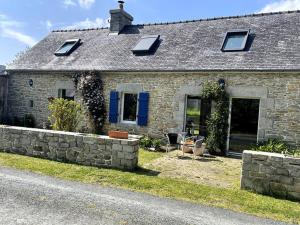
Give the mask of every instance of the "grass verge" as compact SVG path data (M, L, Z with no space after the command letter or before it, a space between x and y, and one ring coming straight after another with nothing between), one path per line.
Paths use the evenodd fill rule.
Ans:
M180 180L156 177L155 174L141 168L135 172L126 172L110 169L100 169L96 168L62 163L11 154L0 153L0 166L10 167L18 169L25 170L64 179L121 188L129 189L135 191L147 193L163 197L172 198L218 207L251 214L267 218L300 224L300 205L299 203L268 197L237 189L225 189L196 184ZM146 158L141 160L141 165L158 156L151 156L151 153L145 153Z

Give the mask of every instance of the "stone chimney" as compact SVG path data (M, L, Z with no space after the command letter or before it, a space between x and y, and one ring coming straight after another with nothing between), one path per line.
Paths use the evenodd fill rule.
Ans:
M119 9L110 10L111 17L110 22L110 33L113 34L119 34L126 25L131 25L133 20L133 17L124 10L124 1L118 1L119 5Z

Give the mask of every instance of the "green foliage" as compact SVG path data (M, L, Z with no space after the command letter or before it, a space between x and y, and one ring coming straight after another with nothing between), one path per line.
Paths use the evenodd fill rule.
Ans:
M282 141L277 139L271 139L273 140L269 140L266 142L261 143L256 146L253 147L252 150L257 151L267 152L278 153L283 154L296 156L300 156L300 149L297 149L293 148Z
M207 146L211 153L216 153L220 154L219 150L223 156L226 150L226 146L228 129L229 102L229 97L225 90L226 89L221 88L217 82L206 82L203 86L202 98L210 100L215 102L215 110L212 114L207 123L208 135L206 141Z
M81 112L81 108L80 104L76 103L75 101L71 101L60 98L58 99L52 99L49 104L50 115L49 118L51 125L51 127L55 130L74 132L75 132L78 124L80 120Z
M156 150L160 149L161 145L161 140L159 139L153 139L152 141L152 145Z
M190 116L200 116L200 111L197 109L188 109L186 114Z
M161 140L159 139L152 138L148 136L143 136L140 140L140 147L144 149L148 149L153 148L156 150L159 150L161 146Z
M82 93L84 103L88 110L94 127L95 133L101 134L104 124L106 116L105 102L103 90L103 83L99 74L95 71L87 71L75 75L73 78L75 88L81 91Z

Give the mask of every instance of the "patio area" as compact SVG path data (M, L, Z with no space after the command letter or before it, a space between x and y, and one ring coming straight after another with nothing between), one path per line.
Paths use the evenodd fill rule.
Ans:
M159 177L176 178L174 179L186 180L190 182L212 186L216 187L231 188L239 187L241 171L242 160L233 158L223 157L198 157L194 160L192 154L185 153L183 157L181 151L176 150L169 153L147 152L144 150L140 150L141 155L148 154L146 155L151 155L151 159L147 162L142 162L142 167L153 171L157 171Z

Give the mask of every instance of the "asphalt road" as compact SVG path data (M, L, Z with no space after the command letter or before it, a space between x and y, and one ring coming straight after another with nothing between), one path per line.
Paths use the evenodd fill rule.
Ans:
M0 224L11 225L40 225L49 224L53 225L60 224L64 225L75 224L89 225L100 224L106 225L115 224L121 225L158 224L183 225L187 224L220 225L267 225L284 224L277 222L263 219L243 214L221 209L193 204L185 202L160 198L145 194L138 193L117 189L66 181L22 171L4 168L0 168Z

